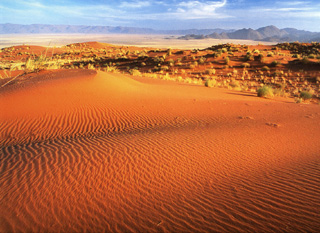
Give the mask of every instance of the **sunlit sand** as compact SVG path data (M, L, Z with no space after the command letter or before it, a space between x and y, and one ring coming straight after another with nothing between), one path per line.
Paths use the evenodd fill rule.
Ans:
M320 166L320 108L318 103L295 103L294 98L277 97L272 99L258 98L255 92L242 92L224 88L209 88L204 85L188 84L120 73L111 73L95 70L75 68L71 69L41 70L28 73L24 78L18 78L6 85L7 80L1 80L0 99L0 146L0 232L213 232L317 232L320 227ZM182 46L169 40L156 46ZM140 45L150 46L155 44L142 41ZM59 45L58 40L52 39L51 45ZM34 51L40 54L41 48L34 46ZM192 42L184 42L186 49ZM103 45L92 43L96 47Z

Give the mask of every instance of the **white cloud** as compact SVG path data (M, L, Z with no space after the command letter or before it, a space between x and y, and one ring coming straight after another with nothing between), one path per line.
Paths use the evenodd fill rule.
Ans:
M37 8L45 8L47 7L40 2L38 1L25 1L22 3L30 7Z
M277 2L277 4L282 5L290 6L305 5L309 4L311 2L305 1L280 1L282 2Z
M123 2L120 4L120 8L140 8L147 7L151 5L151 3L147 1L136 1L134 2Z
M201 2L199 1L185 1L177 4L177 8L175 12L169 14L173 17L181 19L193 19L214 18L226 18L230 17L230 16L219 14L215 11L219 8L223 7L227 4L227 0L224 0L220 1L214 1L216 2L210 1Z

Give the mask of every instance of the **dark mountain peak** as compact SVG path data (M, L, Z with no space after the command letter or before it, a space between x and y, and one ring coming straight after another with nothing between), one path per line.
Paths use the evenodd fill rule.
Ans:
M267 38L268 37L283 37L288 35L289 34L285 31L281 30L275 26L273 25L269 25L271 26L268 26L257 29L258 32L262 34L262 36Z
M236 39L253 40L259 40L263 38L263 36L257 31L250 28L249 29L243 28L245 29L241 29L232 33L228 33L229 38L232 39Z

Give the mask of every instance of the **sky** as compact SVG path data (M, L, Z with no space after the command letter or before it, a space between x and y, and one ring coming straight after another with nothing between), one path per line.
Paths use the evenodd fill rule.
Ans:
M211 29L215 28L232 29L251 28L255 29L270 25L274 25L280 28L290 27L309 31L320 32L320 0L217 0L147 0L143 1L139 0L0 0L0 23L31 24L51 24L84 25L136 27L159 29L169 29L173 30L182 29Z

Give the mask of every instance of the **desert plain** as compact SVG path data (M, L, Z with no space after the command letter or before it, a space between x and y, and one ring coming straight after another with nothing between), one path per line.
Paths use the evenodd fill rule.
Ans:
M24 44L3 47L0 53L1 76L0 85L0 232L317 232L320 228L320 108L319 101L320 85L319 44L286 43L274 45L225 43L196 48L184 47L118 45L95 42L83 42L54 47Z

